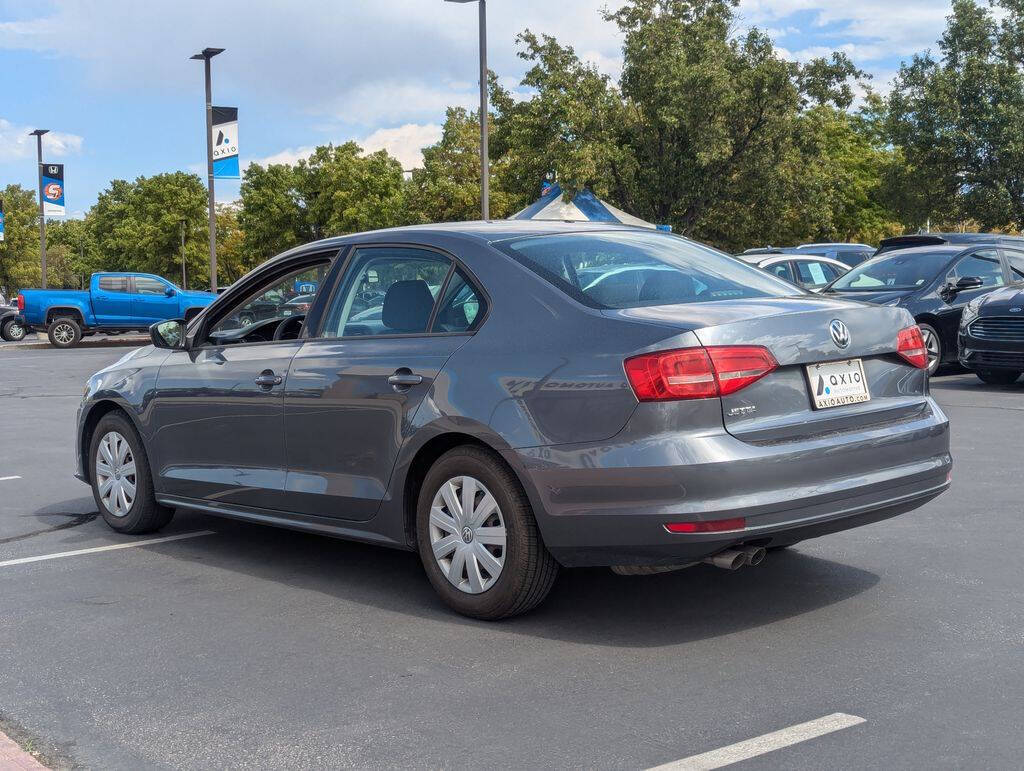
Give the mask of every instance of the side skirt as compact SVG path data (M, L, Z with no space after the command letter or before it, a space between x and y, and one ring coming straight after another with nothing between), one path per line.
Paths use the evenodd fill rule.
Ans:
M156 499L160 504L169 507L195 510L212 515L355 541L359 541L406 551L412 550L408 543L365 528L376 520L358 524L363 527L357 527L338 519L252 508L242 508L229 506L219 503L212 504L207 501L157 494Z

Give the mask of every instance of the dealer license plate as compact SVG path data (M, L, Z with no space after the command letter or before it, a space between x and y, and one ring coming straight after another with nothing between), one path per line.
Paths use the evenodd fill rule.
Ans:
M862 360L858 358L842 361L814 364L806 367L815 410L847 405L869 401L870 397L863 367Z

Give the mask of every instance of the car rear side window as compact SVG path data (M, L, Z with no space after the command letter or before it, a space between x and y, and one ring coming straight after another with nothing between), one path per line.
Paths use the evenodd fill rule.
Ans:
M605 231L528 237L493 243L496 247L578 301L593 308L608 309L751 298L788 296L801 292L789 284L726 254L685 239L667 234L630 231L614 232Z
M409 247L364 247L356 250L350 260L340 289L334 297L321 336L331 338L415 334L426 334L438 294L452 268L451 260L434 251Z
M128 277L106 276L101 276L99 280L99 289L107 292L128 293Z

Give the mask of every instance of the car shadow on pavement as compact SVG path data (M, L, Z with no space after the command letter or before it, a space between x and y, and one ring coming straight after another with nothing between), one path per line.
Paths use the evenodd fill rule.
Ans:
M547 601L534 612L498 624L502 631L592 645L655 647L713 638L769 624L843 601L873 587L880 580L876 574L844 564L790 550L771 554L762 565L730 572L704 565L677 572L645 577L621 577L604 568L564 570ZM166 555L241 573L390 612L381 616L382 631L394 623L393 612L460 625L491 627L488 623L464 618L448 610L435 595L415 553L210 517L196 513L178 511L173 531L212 529L217 535L161 548Z

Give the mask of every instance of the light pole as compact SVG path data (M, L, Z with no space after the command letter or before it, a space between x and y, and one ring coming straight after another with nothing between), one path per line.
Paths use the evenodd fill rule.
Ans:
M37 165L39 200L40 224L41 279L41 288L47 289L47 267L45 233L44 199L43 192L42 149L42 136L50 131L46 129L37 129L29 134L37 138Z
M186 219L180 219L180 232L181 250L182 272L182 290L187 290L186 264L185 245L185 237Z
M489 160L488 137L487 51L486 44L486 0L445 0L458 3L479 2L479 40L480 62L480 124L481 142L480 146L481 164L481 211L483 220L489 220Z
M217 292L216 226L214 180L212 149L212 108L211 59L225 50L221 48L206 48L189 58L193 60L203 60L205 73L206 125L209 223L209 244L211 285L212 291Z

